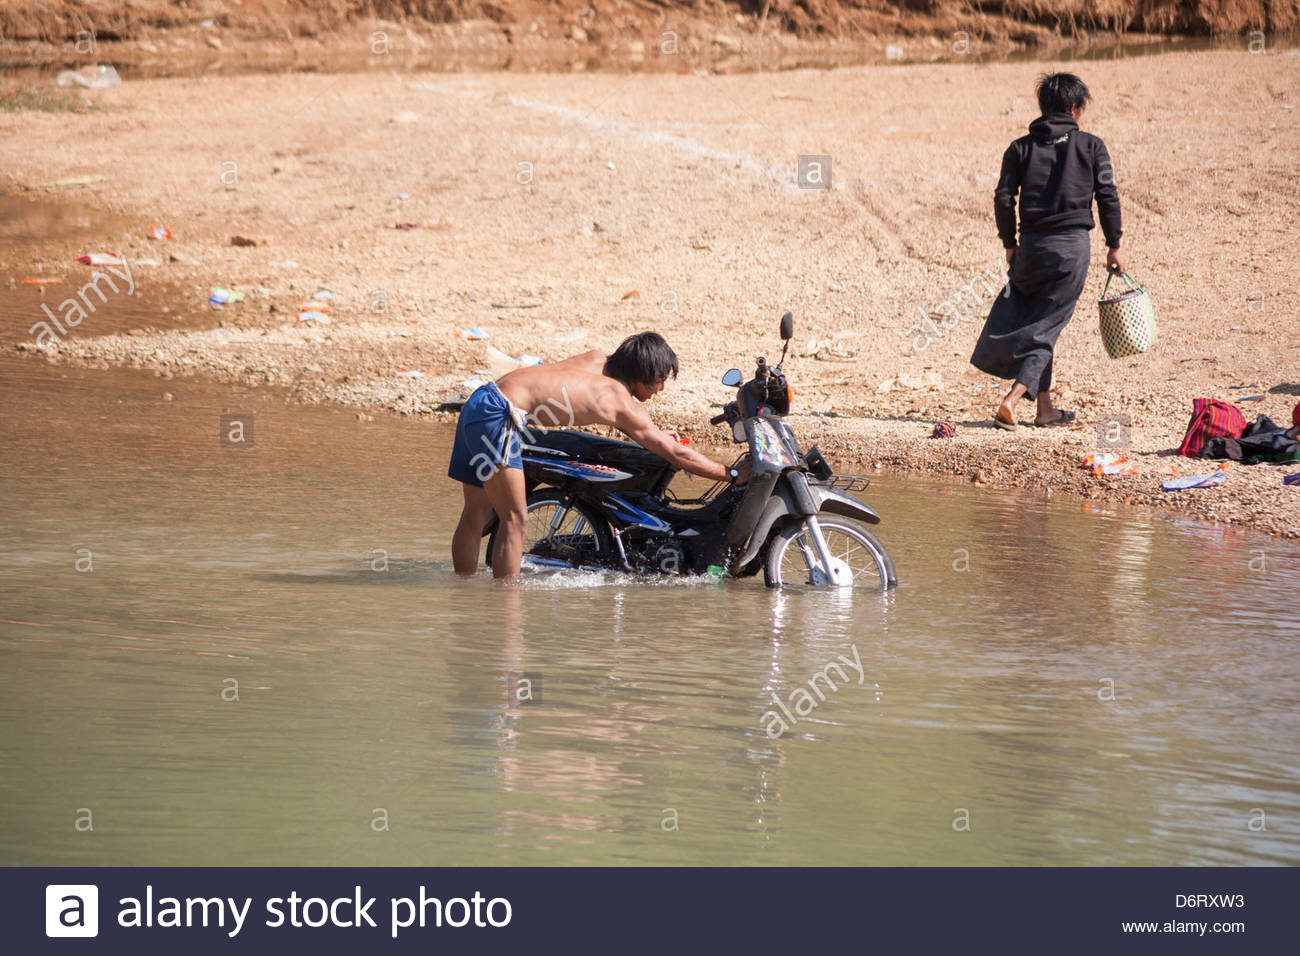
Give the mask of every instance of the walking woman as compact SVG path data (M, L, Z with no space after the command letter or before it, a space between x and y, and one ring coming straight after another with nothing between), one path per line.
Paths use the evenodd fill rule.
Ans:
M1108 252L1107 267L1118 272L1125 268L1120 253L1121 211L1109 155L1101 139L1078 128L1078 121L1091 97L1083 81L1069 72L1041 76L1035 89L1042 115L1029 125L1029 134L1014 141L1004 153L1000 177L995 193L995 220L1009 263L1009 282L994 302L970 361L978 370L1014 382L994 415L994 424L1006 430L1016 430L1015 408L1023 396L1037 401L1036 426L1066 425L1075 420L1075 413L1054 407L1051 396L1053 353L1059 335L1071 317L1083 289L1090 258L1089 232L1094 226L1092 203L1094 195ZM1016 237L1018 192L1020 241Z

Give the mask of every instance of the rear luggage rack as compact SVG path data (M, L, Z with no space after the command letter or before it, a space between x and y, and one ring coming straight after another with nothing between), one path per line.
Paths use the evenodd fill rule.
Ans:
M870 479L864 476L842 475L833 475L823 480L823 484L843 492L859 492L865 490L870 483Z

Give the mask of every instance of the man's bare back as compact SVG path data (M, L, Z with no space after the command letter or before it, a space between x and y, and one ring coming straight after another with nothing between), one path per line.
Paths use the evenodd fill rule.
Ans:
M594 350L553 363L517 369L497 379L497 385L512 404L528 413L532 420L546 428L567 427L604 423L608 424L629 393L628 387L602 373L608 354Z
M716 480L727 479L727 468L680 444L674 435L657 427L638 403L646 401L663 388L664 382L625 384L603 372L609 355L597 349L550 364L517 369L497 380L497 386L511 403L528 414L530 422L546 428L562 428L601 424L615 427L643 446L684 470Z

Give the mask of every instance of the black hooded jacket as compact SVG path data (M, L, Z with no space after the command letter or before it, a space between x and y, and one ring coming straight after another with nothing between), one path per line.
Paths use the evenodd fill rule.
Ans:
M1080 130L1071 115L1052 113L1039 118L1029 125L1029 134L1014 141L1004 153L1000 177L995 193L995 216L999 234L1006 249L1016 247L1016 196L1019 191L1019 217L1021 233L1049 232L1078 227L1093 228L1092 199L1095 193L1103 233L1108 247L1119 249L1121 233L1121 213L1113 170L1105 145L1099 137Z

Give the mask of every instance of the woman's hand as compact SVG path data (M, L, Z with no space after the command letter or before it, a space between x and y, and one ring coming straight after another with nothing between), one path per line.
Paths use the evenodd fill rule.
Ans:
M1112 248L1108 248L1106 262L1108 270L1112 272L1126 272L1123 258L1119 249Z

